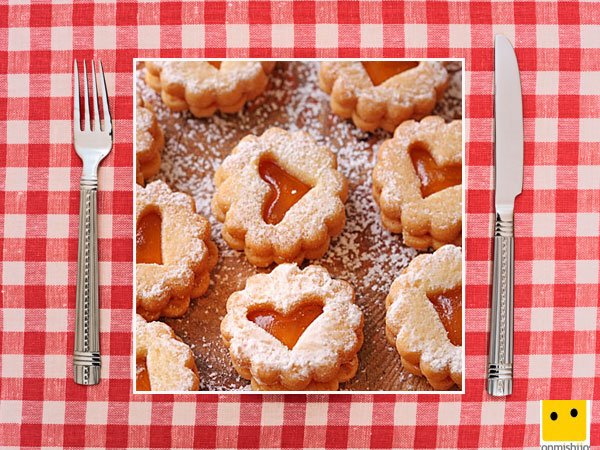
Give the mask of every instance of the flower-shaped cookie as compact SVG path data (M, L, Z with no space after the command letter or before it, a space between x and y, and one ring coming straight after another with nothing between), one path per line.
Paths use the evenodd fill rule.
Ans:
M173 193L163 181L155 181L145 187L137 186L136 195L136 292L137 312L148 320L154 320L161 316L166 317L180 317L188 310L190 300L203 294L209 287L209 272L215 266L218 254L216 245L212 241L210 235L210 225L206 219L195 213L195 206L191 197L183 193Z
M363 317L361 311L354 303L354 290L349 283L331 278L326 269L319 266L309 266L301 271L296 264L283 264L278 266L269 274L259 274L248 278L245 289L232 294L227 303L227 313L221 324L221 334L228 348L235 368L242 377L251 380L253 390L337 390L339 383L349 380L355 375L358 365L357 353L363 342Z
M199 384L198 373L193 354L189 347L178 338L169 326L161 322L146 322L142 316L136 315L136 391L191 391L198 390Z
M410 121L405 122L397 128L392 139L385 141L379 149L377 162L373 172L373 191L375 199L380 207L383 225L394 233L402 232L405 244L418 249L437 248L447 243L461 244L462 235L462 124L460 120L446 124L442 118L435 116L428 116L420 122Z
M269 75L275 66L275 62L244 61L148 61L144 64L147 69L145 80L148 85L160 93L165 104L174 111L190 110L196 117L207 117L212 115L218 110L227 113L239 112L246 102L255 98L264 91L268 83Z
M136 119L136 139L135 143L136 159L136 182L141 185L148 179L156 174L160 170L161 155L164 145L164 136L158 124L155 114L150 108L146 107L139 92L137 92Z
M417 256L393 283L386 299L386 332L389 342L395 346L401 357L404 368L413 374L425 376L434 389L448 390L455 384L462 387L462 248L452 245L445 245L432 254L424 254Z
M344 118L352 118L356 126L366 131L372 131L379 127L391 132L402 122L408 119L417 119L425 116L433 110L437 101L442 95L448 85L448 74L443 63L424 61L368 61L362 62L336 61L321 63L319 78L320 87L326 92L331 94L331 107L334 113Z
M271 128L259 137L250 135L240 141L216 172L215 179L217 190L212 202L213 212L224 225L223 236L227 243L236 250L244 250L249 262L257 266L267 266L274 262L300 262L304 259L318 259L327 251L331 237L339 235L345 223L345 203L348 191L346 178L337 170L336 157L328 148L317 145L305 132L290 133L278 128Z

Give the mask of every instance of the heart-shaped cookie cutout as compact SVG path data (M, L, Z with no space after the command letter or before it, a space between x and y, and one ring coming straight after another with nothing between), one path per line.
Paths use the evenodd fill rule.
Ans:
M270 188L270 192L263 206L263 218L266 223L275 225L281 222L288 210L302 198L302 197L312 188L287 172L271 159L262 159L259 163L259 174L262 180L266 182Z
M415 170L421 185L421 193L424 198L442 190L462 183L462 169L461 165L438 166L436 162L423 144L415 143L409 147L409 153Z
M453 289L447 290L432 294L427 295L434 307L447 333L449 340L454 346L462 346L462 288L458 287Z
M362 64L369 77L375 86L379 85L396 75L412 68L416 67L419 63L415 61L364 61Z
M258 309L251 311L246 315L248 319L272 335L285 345L290 351L294 347L304 332L316 318L322 314L323 310L323 306L318 304L303 304L285 315L279 312L269 308Z
M162 218L158 212L152 211L139 218L136 227L136 264L162 264Z
M150 391L151 389L149 377L145 361L139 359L136 363L136 391Z

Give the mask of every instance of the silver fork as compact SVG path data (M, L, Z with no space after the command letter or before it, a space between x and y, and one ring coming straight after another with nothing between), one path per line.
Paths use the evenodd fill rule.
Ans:
M109 109L107 91L102 64L99 62L103 111L103 120L101 124L98 102L98 94L94 61L91 68L94 119L92 128L88 90L88 80L85 60L83 66L84 100L84 114L83 129L81 128L79 78L77 60L74 64L74 117L73 130L74 146L77 154L83 162L83 169L80 181L80 210L78 264L76 302L76 319L74 353L74 380L76 384L89 385L99 384L100 378L100 350L98 284L97 223L97 189L98 185L97 172L99 164L110 151L113 143L111 118Z

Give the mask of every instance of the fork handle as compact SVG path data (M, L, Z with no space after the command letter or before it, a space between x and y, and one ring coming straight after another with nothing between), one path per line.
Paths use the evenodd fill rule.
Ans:
M494 243L494 255L490 337L487 388L488 393L493 396L506 396L512 394L513 372L513 334L514 312L514 248L513 219L511 214L503 216L497 213L496 219Z
M74 356L74 383L85 385L94 385L100 382L100 350L98 284L97 219L97 179L86 179L82 178L80 186L80 212L78 262L76 304L76 318Z

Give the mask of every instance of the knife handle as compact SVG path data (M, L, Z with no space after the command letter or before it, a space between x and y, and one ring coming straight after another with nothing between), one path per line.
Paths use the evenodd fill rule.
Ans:
M514 253L513 216L512 211L508 214L496 214L494 241L494 254L490 337L487 388L488 393L493 396L506 396L512 394L513 356L513 346L514 300L513 296L514 282Z

